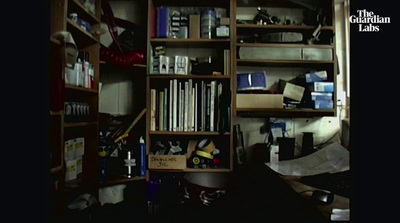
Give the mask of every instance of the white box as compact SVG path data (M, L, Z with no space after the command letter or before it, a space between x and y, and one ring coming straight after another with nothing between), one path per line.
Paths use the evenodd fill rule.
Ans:
M239 57L240 59L269 60L302 60L302 48L296 47L284 47L286 48L280 47L240 47L239 52Z
M74 140L74 148L75 158L78 157L80 157L84 155L85 142L85 138L83 137L79 137L75 139Z
M176 55L174 59L174 73L177 74L181 74L186 75L188 74L189 60L188 56L180 56Z
M303 60L309 60L326 61L332 61L333 59L333 50L331 49L326 49L308 48L304 48L303 50L303 54L302 56Z
M77 178L77 171L76 164L77 160L75 159L71 160L66 161L66 168L65 177L65 181L68 181L73 180Z
M74 141L73 139L69 139L64 142L64 160L66 161L73 160L75 158Z
M170 59L169 57L164 55L160 55L159 58L159 73L162 74L167 74L169 73L170 63Z
M82 173L83 169L83 156L80 156L76 157L76 173L77 175L81 173Z

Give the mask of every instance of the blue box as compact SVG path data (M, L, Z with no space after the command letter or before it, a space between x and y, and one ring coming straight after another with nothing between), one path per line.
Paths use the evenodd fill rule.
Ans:
M313 86L313 90L311 91L318 92L334 92L334 86L333 82L314 82Z
M318 71L307 73L305 75L306 83L317 82L323 81L327 80L327 71L323 70L325 71Z
M333 100L315 100L314 103L314 109L333 109Z
M237 74L237 90L266 90L267 88L267 84L266 75L265 71L260 73L245 73Z
M91 24L88 22L79 18L77 18L77 25L83 29L88 32L90 32L91 28Z
M333 94L329 92L311 92L311 99L315 101L316 100L332 100Z

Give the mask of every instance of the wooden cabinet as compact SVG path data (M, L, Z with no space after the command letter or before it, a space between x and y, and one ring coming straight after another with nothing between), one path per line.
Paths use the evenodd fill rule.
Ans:
M319 6L294 0L282 1L232 0L220 1L172 1L150 0L148 4L148 64L146 93L147 109L147 132L146 139L149 162L156 151L157 144L163 141L168 145L169 141L182 143L184 153L190 162L187 150L189 141L199 141L208 138L217 142L217 148L221 149L221 156L224 160L223 165L216 168L191 168L187 165L185 169L172 170L167 167L154 168L154 164L149 169L150 173L158 171L190 172L233 171L234 144L233 126L230 121L228 130L223 132L204 130L199 126L193 131L179 128L181 109L185 116L185 109L179 106L180 93L187 82L198 87L204 82L209 83L214 80L228 90L229 97L223 100L229 104L229 121L235 116L250 117L313 117L336 116L336 91L337 61L334 42L334 4L331 0L318 1ZM281 106L277 108L245 108L237 106L238 94L247 93L238 88L238 74L264 71L267 81L263 94L283 94L283 87L288 83L303 87L304 95L310 98L312 90L312 83L307 82L302 86L295 81L306 82L305 77L307 73L322 72L325 76L321 82L329 82L334 86L329 98L331 108L325 109L317 108L309 98L306 105L304 98L298 99L298 103L288 102L286 96L282 98ZM188 35L179 33L179 29L171 35L164 33L160 36L157 24L160 16L158 10L162 6L170 9L167 13L186 16L196 14L200 15L200 36L190 36L192 31L189 20ZM177 56L186 56L192 60L202 57L212 57L216 55L215 59L223 71L220 75L212 75L208 73L194 72L194 63L184 75L176 74L174 70L168 71L174 64L165 66L163 71L162 58L157 58L159 54L168 56L172 60ZM201 12L206 9L223 12L229 24L229 37L217 37L214 32L211 38L202 38L202 21L208 18L201 18ZM160 98L167 96L166 103L163 108L167 112L167 116L160 117ZM224 51L229 51L229 70L225 70ZM179 90L170 98L170 91L175 84ZM263 50L268 52L253 52L252 49ZM201 95L197 94L197 102L201 100ZM247 56L241 51L249 50ZM174 105L174 96L179 101ZM171 110L168 110L171 106L177 106ZM286 104L293 103L291 107ZM175 21L180 21L178 16ZM172 105L168 104L172 99Z
M50 146L51 168L50 172L52 189L55 196L51 199L54 203L51 208L51 218L59 220L70 217L79 217L74 214L70 215L67 205L81 194L87 193L98 199L97 190L98 183L97 178L98 164L97 160L98 140L98 100L99 90L98 86L99 78L99 37L92 34L89 27L79 25L68 17L72 13L77 13L78 17L88 24L92 29L100 25L100 0L93 1L94 7L87 7L78 0L50 0L50 54L50 95L51 99L50 118ZM67 71L66 59L69 55L66 49L71 40L55 34L61 32L67 33L72 37L79 53L85 52L88 56L87 61L93 70L93 75L83 76L88 78L80 84L73 83L66 81ZM74 107L71 114L65 108L73 105ZM75 150L74 145L80 150Z

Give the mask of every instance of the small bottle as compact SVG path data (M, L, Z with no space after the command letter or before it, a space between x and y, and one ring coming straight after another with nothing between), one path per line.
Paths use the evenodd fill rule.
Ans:
M89 67L89 87L90 89L94 89L94 66L90 64Z
M75 68L76 76L75 74L76 79L75 84L76 82L76 86L82 86L82 62L80 58L78 58L78 60L75 64Z
M128 162L127 167L127 178L131 178L132 176L131 163L130 165L131 155L131 151L127 151L127 158Z
M141 136L139 140L140 148L140 168L139 166L140 172L140 177L145 177L146 175L146 151L145 142L142 136Z
M98 155L99 167L99 181L103 182L104 181L106 180L106 159L107 153L105 150L106 146L106 142L104 138L102 138L100 139Z

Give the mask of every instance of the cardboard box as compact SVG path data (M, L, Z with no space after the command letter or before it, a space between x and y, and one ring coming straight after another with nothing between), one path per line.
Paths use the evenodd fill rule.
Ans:
M149 155L148 158L148 168L151 169L186 169L186 161L187 163L186 155Z
M190 15L189 18L189 38L194 39L199 39L200 37L200 15Z
M229 18L224 17L226 18L220 18L220 25L230 25L230 18L228 17Z
M236 97L236 107L239 108L283 108L283 95L281 94L237 94Z
M297 101L301 101L302 98L304 93L305 88L301 86L289 83L286 83L283 93L283 96Z

